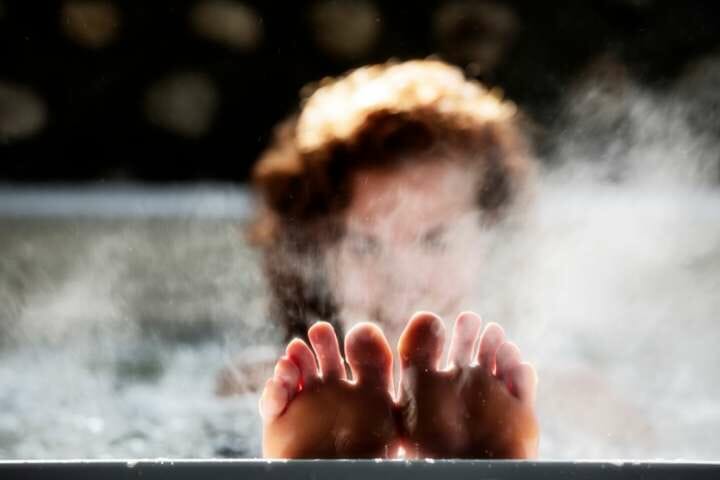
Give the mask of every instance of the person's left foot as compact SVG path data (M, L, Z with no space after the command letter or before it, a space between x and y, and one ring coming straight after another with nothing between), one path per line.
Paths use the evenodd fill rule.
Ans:
M301 339L292 340L286 350L286 354L277 363L273 377L267 381L260 403L260 409L263 420L263 455L268 458L387 458L396 456L397 447L392 388L392 353L383 332L377 326L367 323L357 325L346 335L345 350L354 381L348 381L334 330L330 324L319 321L309 329L308 334L314 353Z
M536 384L536 373L530 364L521 362L519 349L513 344L506 341L502 327L490 322L480 336L481 318L473 313L462 313L456 320L446 369L439 369L444 343L444 325L440 318L431 313L422 312L413 316L402 335L398 347L402 372L399 403L403 419L403 446L407 457L524 459L537 457L539 428L534 409ZM478 352L474 355L474 346L478 343Z

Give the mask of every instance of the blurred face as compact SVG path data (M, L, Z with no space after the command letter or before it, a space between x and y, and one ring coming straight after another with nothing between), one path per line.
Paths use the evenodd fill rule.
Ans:
M391 170L369 169L356 172L352 179L352 199L344 217L346 235L329 256L332 286L342 308L341 317L346 329L357 322L370 320L381 324L391 339L397 339L409 317L417 310L430 310L450 320L466 306L464 300L477 280L480 269L483 239L480 226L480 213L475 204L477 178L468 167L459 162L440 160L427 160L413 163L408 162Z

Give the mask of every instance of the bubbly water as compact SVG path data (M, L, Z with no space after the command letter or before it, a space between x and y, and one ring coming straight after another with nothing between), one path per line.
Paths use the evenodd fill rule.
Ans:
M255 255L244 243L236 221L185 219L164 220L2 219L0 290L3 340L0 356L0 457L10 458L258 456L260 450L256 392L223 399L214 395L217 372L242 352L249 363L269 358L280 341L280 332L264 320L264 287ZM501 322L540 372L539 409L543 430L541 455L548 458L716 458L720 453L720 413L716 401L720 392L720 329L716 326L720 304L720 191L629 191L613 185L544 188L538 194L537 215L529 228L498 252L488 274L494 287L480 302L484 318Z
M501 323L540 372L538 407L542 428L542 458L654 458L717 459L720 455L720 348L720 191L718 180L717 108L711 81L720 69L715 61L713 69L686 77L671 96L641 91L628 80L614 78L609 89L596 81L570 95L554 136L557 140L547 168L540 173L533 201L521 228L499 233L474 305L486 319ZM256 391L221 399L214 394L218 372L239 357L248 365L270 361L281 345L281 332L266 320L265 285L255 252L244 242L242 225L253 208L245 191L215 186L200 191L180 188L161 191L103 189L78 192L71 188L50 192L3 189L0 195L0 458L59 458L259 456L260 433Z

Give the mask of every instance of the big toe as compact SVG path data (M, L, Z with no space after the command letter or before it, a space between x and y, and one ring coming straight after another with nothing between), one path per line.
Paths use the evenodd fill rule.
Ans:
M442 320L435 314L428 312L417 312L410 320L400 338L398 345L398 351L400 356L401 368L406 369L411 367L436 370L443 352L445 330Z
M353 378L358 385L375 385L387 390L392 390L392 352L385 336L379 327L370 323L360 323L351 329L346 336L345 345L346 356L352 372Z

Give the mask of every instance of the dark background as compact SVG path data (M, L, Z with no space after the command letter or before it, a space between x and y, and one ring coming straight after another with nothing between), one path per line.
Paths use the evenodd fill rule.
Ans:
M73 40L62 27L64 2L54 1L0 0L0 80L33 90L46 105L47 119L38 131L22 138L0 138L0 181L56 181L99 180L164 181L209 180L233 181L246 179L253 162L266 143L273 125L296 107L300 88L307 83L364 64L395 58L406 59L436 54L467 67L435 30L432 18L446 2L375 2L380 29L376 42L361 54L335 56L317 44L317 27L308 14L315 2L243 1L256 12L263 36L254 49L242 51L201 36L190 27L189 14L198 1L178 0L114 1L120 20L114 40L101 48L89 48ZM660 87L675 78L690 61L717 50L720 40L720 22L712 1L607 0L603 1L520 1L494 2L510 8L518 22L512 42L497 64L473 75L490 85L499 86L540 124L552 124L556 103L573 79L596 57L609 54L628 67L632 74L650 88ZM160 78L179 72L204 72L218 90L218 106L209 129L201 135L186 136L148 121L143 103L148 87ZM462 44L465 38L482 38L485 27L471 19L459 26L454 41ZM9 109L0 97L0 118Z

